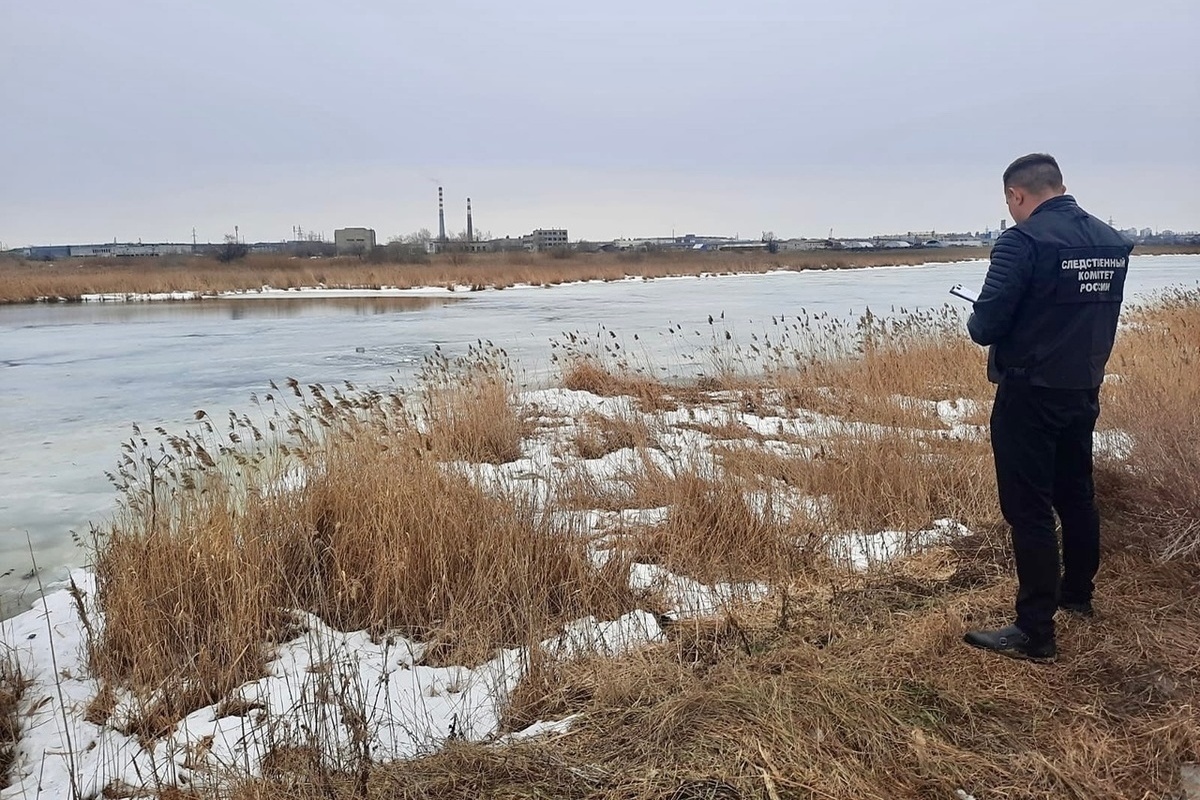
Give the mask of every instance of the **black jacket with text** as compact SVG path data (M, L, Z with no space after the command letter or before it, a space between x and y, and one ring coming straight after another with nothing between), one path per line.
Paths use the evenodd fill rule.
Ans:
M1027 220L1002 233L992 250L988 273L967 325L973 341L989 346L988 379L997 383L1006 375L1022 375L1031 385L1064 389L1090 389L1100 386L1114 342L1132 245L1111 227L1083 211L1069 194L1044 201Z

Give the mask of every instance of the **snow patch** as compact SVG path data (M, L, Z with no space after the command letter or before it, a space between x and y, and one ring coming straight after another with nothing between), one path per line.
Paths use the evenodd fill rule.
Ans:
M100 687L87 671L87 632L69 590L48 592L35 609L3 622L3 638L30 682L23 700L21 733L11 771L12 785L0 791L0 798L99 796L106 787L156 788L217 786L231 776L258 776L269 753L282 746L315 747L323 764L335 769L368 755L374 761L407 758L436 751L452 737L481 741L496 735L504 703L525 674L529 657L525 649L504 649L478 667L421 665L424 646L400 635L373 637L365 631L339 632L309 613L296 613L304 635L278 646L264 677L238 687L222 702L194 710L149 747L109 726L91 723L83 717ZM590 617L572 622L557 636L542 642L541 649L556 658L575 658L591 654L616 656L664 637L655 615L639 610L609 622ZM95 575L79 570L73 574L92 626L102 625L92 602L95 592ZM125 696L112 717L136 710Z
M769 592L769 586L757 583L718 583L711 585L703 584L685 576L679 576L658 564L633 563L630 569L629 584L634 591L658 591L674 606L664 614L670 619L679 619L714 615L729 607L733 602L757 602L765 598Z
M841 563L858 570L865 570L880 566L896 558L914 554L935 545L968 535L970 531L959 522L949 519L934 520L931 528L918 531L849 532L834 538L830 545L830 556L837 563Z

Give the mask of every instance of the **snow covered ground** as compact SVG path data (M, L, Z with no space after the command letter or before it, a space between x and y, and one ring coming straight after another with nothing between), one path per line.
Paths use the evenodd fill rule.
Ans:
M76 595L65 587L50 591L35 609L2 623L4 644L28 681L21 716L22 733L12 770L12 785L0 792L0 798L65 797L98 797L101 792L212 785L230 777L259 774L267 754L281 747L318 747L324 762L332 768L351 764L361 751L380 761L432 753L452 737L483 741L495 735L505 700L524 674L528 655L521 649L505 649L477 668L419 666L423 645L397 635L375 638L364 631L338 632L311 615L296 613L303 634L278 646L263 678L237 688L223 702L198 709L175 724L168 735L146 746L135 736L86 719L87 706L101 688L87 669L87 630L80 617ZM540 646L545 652L563 659L591 652L614 656L663 636L655 615L636 611L614 620L579 619ZM94 576L82 570L71 576L84 603L90 606L95 591ZM122 697L111 719L127 718L128 697ZM93 624L102 623L93 606L89 614Z

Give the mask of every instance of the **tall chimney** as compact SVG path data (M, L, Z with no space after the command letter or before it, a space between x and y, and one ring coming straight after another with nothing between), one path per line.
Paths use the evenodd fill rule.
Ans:
M469 197L467 199L467 219L466 238L468 243L473 242L473 226L471 206L471 201Z
M443 198L443 188L438 186L438 206L439 228L438 242L443 243L447 241L445 225Z

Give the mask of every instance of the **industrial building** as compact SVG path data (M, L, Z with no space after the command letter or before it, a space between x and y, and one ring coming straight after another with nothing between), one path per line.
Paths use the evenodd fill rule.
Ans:
M432 254L449 252L468 253L505 252L524 250L538 252L567 248L570 246L568 232L566 228L536 229L531 233L515 238L509 237L480 240L476 238L471 198L466 198L466 228L464 237L452 239L447 235L445 217L443 187L438 186L438 232L436 237L427 243L426 250Z
M190 244L160 243L114 243L99 244L35 246L24 248L19 251L24 257L33 260L54 260L62 258L148 257L170 255L191 255L194 251L194 246Z
M335 229L334 234L335 251L339 255L363 254L374 249L376 245L376 235L374 229L359 227Z
M397 240L406 242L405 247L423 245L428 253L490 253L578 251L589 253L603 252L675 250L704 251L765 251L770 253L831 250L883 250L913 248L981 248L994 243L1007 228L1007 220L1000 220L998 228L972 232L912 231L858 238L834 238L832 228L827 237L777 238L770 232L763 232L760 238L689 233L603 241L571 242L567 228L539 228L523 235L479 238L470 197L465 198L465 230L452 236L447 233L443 187L438 187L438 228L433 236L427 232ZM222 244L197 243L194 230L191 243L121 243L33 246L10 251L31 260L185 255L210 256L220 251ZM297 225L290 240L246 244L250 253L279 253L299 258L326 257L337 255L367 255L379 249L375 230L367 227L348 227L335 230L332 244L321 234L307 234ZM1148 244L1197 244L1200 234L1130 228L1122 231L1132 242ZM231 239L240 243L237 225Z
M525 249L535 252L565 248L569 247L568 229L557 228L555 229L537 229L527 236L522 237L522 243Z

